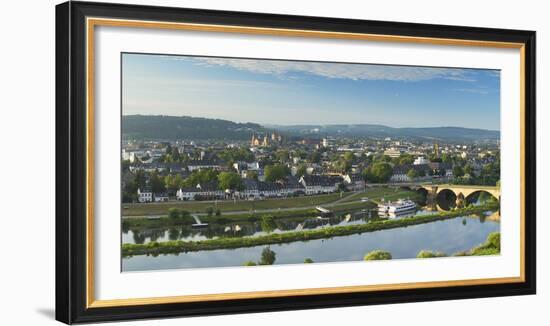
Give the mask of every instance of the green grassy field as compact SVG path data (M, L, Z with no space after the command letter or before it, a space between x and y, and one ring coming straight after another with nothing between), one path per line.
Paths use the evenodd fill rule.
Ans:
M157 203L127 204L123 204L123 216L136 216L159 215L163 215L167 214L169 208L176 207L194 213L204 213L207 207L219 208L222 212L260 210L264 209L293 208L305 207L324 204L333 202L351 195L351 193L343 193L341 198L340 192L332 194L287 198L269 199L253 201L239 200L235 202L231 201L206 202L196 201L178 201Z
M314 209L298 209L289 211L278 211L266 213L259 212L252 213L229 214L218 216L200 216L201 222L212 223L218 223L239 222L244 221L248 222L258 220L265 215L269 215L276 219L283 218L306 217L316 216L320 213ZM152 228L169 227L188 225L195 223L192 217L181 218L173 219L163 215L162 217L151 219L144 217L125 218L123 222L124 227L129 228L152 229ZM361 209L370 209L374 207L374 204L370 202L347 202L330 207L334 213L338 213Z
M341 202L360 201L362 197L366 197L372 200L380 200L382 197L386 200L393 200L399 198L415 196L417 194L413 191L409 191L401 189L388 187L375 187L373 188L367 188L366 190L354 193L350 196L348 196L340 201Z
M361 202L361 197L367 197L372 200L379 200L383 198L386 200L394 200L400 198L409 198L414 199L418 194L413 191L406 191L383 187L371 188L361 192L351 192L289 198L270 199L254 201L233 201L203 202L197 201L152 203L138 204L124 204L123 217L156 216L166 216L169 208L177 208L186 210L192 213L204 213L208 207L218 208L222 211L222 216L233 219L242 219L245 217L257 216L259 214L268 214L282 217L295 216L301 212L308 210L308 214L313 206L321 205L325 205L332 210L367 208L369 204L368 202ZM244 212L236 215L235 212ZM292 212L287 211L292 208ZM262 210L272 210L263 212ZM276 211L279 209L283 211Z

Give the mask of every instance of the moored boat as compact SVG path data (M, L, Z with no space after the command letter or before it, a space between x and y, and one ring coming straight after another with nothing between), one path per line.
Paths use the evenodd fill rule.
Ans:
M415 210L418 206L411 200L404 200L400 199L394 202L383 202L378 205L378 212L381 214L397 214L405 212L409 212Z

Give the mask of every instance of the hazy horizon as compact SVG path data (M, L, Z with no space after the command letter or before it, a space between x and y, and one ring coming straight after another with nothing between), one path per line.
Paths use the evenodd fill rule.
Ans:
M137 116L153 116L158 117L162 116L167 117L183 118L185 117L189 118L222 120L231 122L244 124L249 123L256 124L260 125L264 127L275 127L282 126L280 127L301 126L332 126L341 125L345 126L354 125L362 125L381 126L393 128L397 129L412 128L424 129L425 128L453 128L476 129L490 131L496 131L500 132L500 130L483 128L465 127L449 125L433 126L399 127L391 126L375 123L344 123L322 124L308 123L310 124L288 124L260 123L252 121L237 121L219 118L214 118L195 116L184 115L180 116L173 115L159 114L123 114L122 117Z
M122 115L155 115L200 117L225 120L241 123L251 122L263 125L297 126L302 125L351 125L366 124L402 128L457 127L500 131L500 74L499 70L425 67L350 63L338 63L186 56L135 54L124 53L122 57Z

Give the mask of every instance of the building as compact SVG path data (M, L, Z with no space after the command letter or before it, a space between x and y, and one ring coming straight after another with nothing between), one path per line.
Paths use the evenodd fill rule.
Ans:
M357 174L348 174L343 176L343 181L347 188L348 189L353 191L362 190L365 188L366 184L364 177L360 174L356 173Z
M142 203L151 202L153 201L153 193L151 189L147 187L146 187L142 189L138 188L137 192L138 202Z
M169 200L169 197L167 193L162 192L160 193L155 193L153 194L154 202L165 202Z
M192 172L196 170L209 169L220 170L222 166L220 162L208 160L193 160L188 162L187 167L190 172Z
M396 182L394 183L403 182L408 182L413 181L409 178L408 173L411 169L415 170L423 178L430 178L429 176L432 170L429 164L420 164L414 165L416 164L410 165L407 164L403 165L398 165L393 168L393 172L390 178L390 182Z
M252 147L267 147L271 145L271 143L281 143L282 141L282 136L279 134L273 132L269 137L268 134L264 134L264 136L262 137L258 136L254 133L253 132L251 140L250 145Z
M391 177L389 181L394 183L403 182L407 182L411 181L407 174L410 169L409 167L404 165L399 165L401 166L396 166L393 168L393 172Z
M339 184L343 181L341 177L320 175L304 175L298 180L302 184L305 189L306 195L329 193L336 192Z
M176 198L179 200L207 200L224 199L226 195L224 191L220 190L216 181L205 183L198 183L195 187L187 188L180 188L176 193Z
M416 165L428 164L429 163L429 159L428 161L425 157L422 156L417 157L414 161L413 164Z
M439 157L440 153L439 149L439 145L436 141L436 143L434 143L433 149L433 153L435 157Z
M245 189L240 192L240 196L243 198L248 199L255 199L260 197L260 195L258 185L258 181L251 179L246 178L244 179L243 180L244 188Z
M397 149L393 148L389 148L391 149L387 149L384 151L384 155L386 155L392 158L400 157L401 155L401 151Z
M272 182L264 182L260 181L257 183L258 187L259 196L261 197L268 198L279 197L283 196L284 192L282 185L278 183Z

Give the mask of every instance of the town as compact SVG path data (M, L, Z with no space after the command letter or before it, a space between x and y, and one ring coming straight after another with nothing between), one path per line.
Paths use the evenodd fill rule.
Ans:
M249 140L239 140L223 141L218 139L206 140L144 140L124 139L122 146L122 203L140 203L178 201L237 200L260 200L270 198L284 198L363 190L369 185L417 183L443 183L467 185L498 185L500 177L500 153L498 140L485 140L474 142L447 141L417 138L379 137L361 137L305 136L289 135L276 131L262 133L252 132Z

